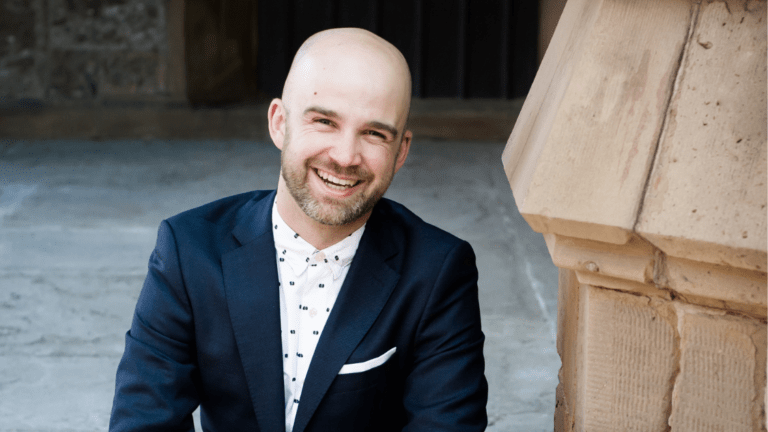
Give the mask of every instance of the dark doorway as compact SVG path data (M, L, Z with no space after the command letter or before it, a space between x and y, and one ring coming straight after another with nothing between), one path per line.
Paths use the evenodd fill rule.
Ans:
M187 92L188 100L193 104L223 104L241 102L254 98L257 93L254 72L258 46L257 35L257 3L251 0L186 0L185 20Z
M279 96L294 54L304 39L317 32L332 27L358 27L367 29L383 37L400 49L408 61L412 72L414 96L424 98L485 98L506 99L526 96L537 70L538 0L331 0L327 1L291 0L273 2L245 0L188 0L186 18L188 94L192 103L226 103L266 99Z

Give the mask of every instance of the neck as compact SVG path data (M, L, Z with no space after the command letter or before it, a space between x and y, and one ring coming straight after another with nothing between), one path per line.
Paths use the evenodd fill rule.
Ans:
M323 224L313 219L306 215L296 202L288 190L281 175L279 180L276 197L276 204L280 216L287 225L304 239L318 250L322 250L339 242L364 225L370 216L370 212L357 220L349 224L336 226Z

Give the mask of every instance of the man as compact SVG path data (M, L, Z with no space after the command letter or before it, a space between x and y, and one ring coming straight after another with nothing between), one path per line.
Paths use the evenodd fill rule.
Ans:
M420 220L401 205L381 198L408 155L412 132L404 130L410 103L410 77L405 59L395 47L372 33L358 29L335 29L316 34L304 43L293 61L281 99L272 100L267 116L271 138L283 154L277 192L259 191L226 198L170 218L161 225L118 372L110 431L168 431L193 429L191 413L200 404L202 428L209 431L472 431L485 429L487 399L474 256L470 245Z

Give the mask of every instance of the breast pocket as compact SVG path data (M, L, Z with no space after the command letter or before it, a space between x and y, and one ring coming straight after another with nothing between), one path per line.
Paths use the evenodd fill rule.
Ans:
M340 393L367 389L376 387L383 384L386 380L388 372L394 363L393 358L397 348L392 348L384 354L368 361L348 364L344 365L332 384L329 393Z

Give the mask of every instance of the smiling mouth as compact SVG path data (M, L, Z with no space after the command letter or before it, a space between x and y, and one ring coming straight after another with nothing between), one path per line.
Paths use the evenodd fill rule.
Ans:
M329 173L314 169L315 172L322 181L329 187L333 189L342 191L347 190L356 186L362 181L358 180L345 180L338 178L334 176Z

